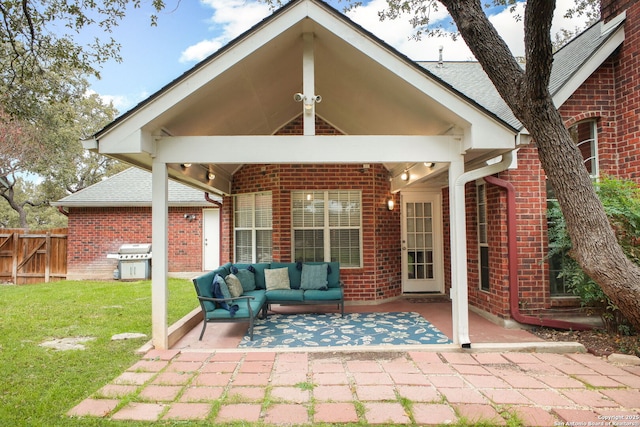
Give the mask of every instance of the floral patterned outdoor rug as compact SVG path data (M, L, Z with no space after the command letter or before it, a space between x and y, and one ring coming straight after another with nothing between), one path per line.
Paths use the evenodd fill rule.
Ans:
M237 347L241 348L280 348L303 347L340 347L394 345L451 344L451 340L417 312L389 312L387 313L350 313L343 316L335 313L323 314L269 314L266 319L257 319L254 328L254 338L251 342L247 334Z

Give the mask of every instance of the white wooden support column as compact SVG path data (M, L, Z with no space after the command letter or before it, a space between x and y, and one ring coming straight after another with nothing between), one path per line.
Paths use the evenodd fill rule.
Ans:
M303 129L304 135L309 136L315 135L315 102L312 97L315 97L315 74L314 51L314 37L313 33L303 33L303 93L305 98L303 101Z
M152 250L153 254L152 261L152 341L155 349L168 349L169 344L168 333L168 316L167 312L168 290L168 171L166 163L161 162L154 159L152 167Z
M465 348L470 347L469 328L468 303L467 251L466 232L466 219L464 181L460 179L464 174L464 161L462 155L459 160L451 162L449 170L449 203L451 259L451 289L453 342Z

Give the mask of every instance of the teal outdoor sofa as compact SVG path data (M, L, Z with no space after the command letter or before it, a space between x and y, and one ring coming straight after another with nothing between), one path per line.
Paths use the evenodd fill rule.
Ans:
M199 339L202 339L208 323L235 322L249 322L249 337L253 341L253 330L255 319L259 316L266 317L271 305L323 305L336 304L342 316L344 312L344 297L343 284L340 279L340 268L338 262L329 262L289 263L274 262L270 263L242 264L228 263L193 279L196 292L204 317L203 327Z

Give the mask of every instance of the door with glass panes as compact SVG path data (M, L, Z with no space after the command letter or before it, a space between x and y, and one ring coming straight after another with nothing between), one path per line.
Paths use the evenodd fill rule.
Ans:
M401 238L402 258L402 288L404 293L421 293L426 292L439 293L444 291L442 244L441 205L441 199L439 194L420 193L403 193L401 197L402 203L402 234Z

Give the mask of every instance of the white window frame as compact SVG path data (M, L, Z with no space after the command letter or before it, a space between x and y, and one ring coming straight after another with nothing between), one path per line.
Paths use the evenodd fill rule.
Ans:
M271 231L271 239L273 239L273 225L272 192L261 192L259 193L246 193L234 195L234 208L233 212L234 226L234 262L248 263L271 262L273 255L273 240L271 242L270 254L266 257L258 255L258 239L257 235L259 231ZM251 260L238 260L237 247L238 244L237 237L237 231L251 231ZM256 201L260 197L269 197L268 203L269 207L268 212L267 224L257 225L257 215L259 212ZM244 199L249 202L250 220L250 224L242 225L238 225L238 209L240 199Z
M488 292L491 289L490 282L483 286L483 275L482 252L484 248L488 252L489 245L488 242L488 221L487 198L487 188L485 180L477 180L476 185L477 228L478 246L478 288L482 291ZM484 211L484 215L482 215L482 211ZM485 233L481 233L483 229Z
M586 162L591 161L592 167L590 174L592 179L597 179L599 175L598 134L597 119L587 119L576 123L569 127L569 132L576 145L580 150L580 146L586 143L591 143L591 155L587 158L582 158L586 168ZM580 141L577 140L577 134L575 138L571 130L585 124L590 124L591 138Z
M341 268L362 268L363 264L363 249L362 192L358 190L296 190L291 192L291 227L292 231L291 238L291 254L295 258L296 251L296 231L315 230L323 230L323 262L339 261ZM332 261L331 252L331 230L358 230L358 241L359 261L358 265L350 265L345 263L338 259ZM353 224L333 226L330 223L330 216L331 202L330 193L351 193L350 196L357 195L359 209L357 221L357 225ZM313 224L308 226L296 224L295 202L298 200L304 199L309 200L316 200L321 196L323 203L322 224L318 225Z

